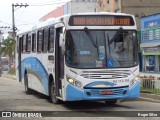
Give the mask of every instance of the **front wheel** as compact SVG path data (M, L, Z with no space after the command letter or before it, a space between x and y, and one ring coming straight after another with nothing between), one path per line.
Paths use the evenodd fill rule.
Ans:
M28 78L27 74L25 74L24 81L25 90L26 94L31 94L32 92L33 91L29 88L28 87Z
M50 86L50 102L56 104L57 104L61 101L60 100L56 98L55 87L55 85L53 81L52 82Z

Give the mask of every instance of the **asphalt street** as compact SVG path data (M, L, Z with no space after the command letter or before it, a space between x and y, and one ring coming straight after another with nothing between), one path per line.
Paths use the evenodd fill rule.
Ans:
M155 112L160 110L160 104L157 102L146 101L141 99L130 100L124 101L119 101L116 105L112 105L106 104L102 101L97 102L93 101L88 101L68 102L63 102L57 105L55 105L51 103L49 103L48 98L48 97L43 95L36 92L34 92L30 95L26 95L24 91L24 86L23 84L18 82L18 80L4 77L0 77L0 111L39 111L51 111L51 113L49 112L47 117L47 114L45 117L41 118L40 119L54 119L56 118L61 120L62 119L70 119L76 117L77 120L80 119L85 119L81 117L83 117L87 120L93 119L94 120L98 120L95 118L99 117L100 119L104 119L109 116L109 119L117 119L121 120L121 118L125 119L129 119L127 116L127 114L131 114L131 115L135 116L130 118L134 119L135 118L140 119L144 119L144 115L138 115L139 112L134 112L137 111L142 111L142 114L144 111L148 111L147 113L159 114L157 115L160 116L160 112ZM28 119L26 118L16 118L16 120L21 119ZM2 118L5 119L15 119L13 118ZM154 119L159 119L155 115ZM118 113L120 117L116 117L117 115ZM153 119L153 116L148 117ZM126 112L128 112L126 115L125 111ZM123 111L123 112L119 112L119 111ZM33 118L36 119L40 118Z

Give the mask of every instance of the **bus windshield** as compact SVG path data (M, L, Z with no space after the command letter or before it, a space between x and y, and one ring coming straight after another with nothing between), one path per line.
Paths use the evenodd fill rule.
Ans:
M129 67L136 66L138 63L137 50L138 46L136 36L136 31L132 30L128 31L129 30L122 30L121 29L119 34L116 32L120 30L88 30L90 35L87 34L85 30L68 30L66 34L66 45L65 43L66 49L65 56L66 64L71 67L78 68L110 68L125 67ZM93 42L89 39L92 38ZM93 43L94 41L95 45Z

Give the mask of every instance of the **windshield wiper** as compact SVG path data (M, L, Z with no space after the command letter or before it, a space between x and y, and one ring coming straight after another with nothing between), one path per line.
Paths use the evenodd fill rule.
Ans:
M108 43L107 46L108 44L109 53L110 55L110 46L108 33L107 31L107 39Z
M97 44L95 43L93 38L90 32L86 26L84 29L84 30L89 38L89 39L94 47L97 48L98 48Z
M119 29L112 38L109 43L110 44L116 40L116 39L123 30L123 28L121 26Z

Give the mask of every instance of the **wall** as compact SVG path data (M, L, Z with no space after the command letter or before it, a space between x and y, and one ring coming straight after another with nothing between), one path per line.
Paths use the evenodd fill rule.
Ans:
M44 21L50 18L57 17L67 14L77 13L84 12L95 12L96 8L96 3L95 1L97 0L73 0L56 9L47 14L40 19L40 21Z
M64 6L60 6L62 7L59 7L56 9L50 12L41 18L39 21L44 21L50 18L54 18L64 15Z
M67 13L73 13L88 12L95 12L96 10L96 2L88 0L84 1L78 1L78 2L75 0L76 1L72 1L68 3L68 10L69 12Z
M121 0L97 0L97 11L100 12L121 12Z
M121 5L122 3L121 8L122 6L121 11L121 12L135 15L136 16L137 26L139 30L140 28L140 21L141 17L146 16L157 13L160 13L160 0L122 0Z

